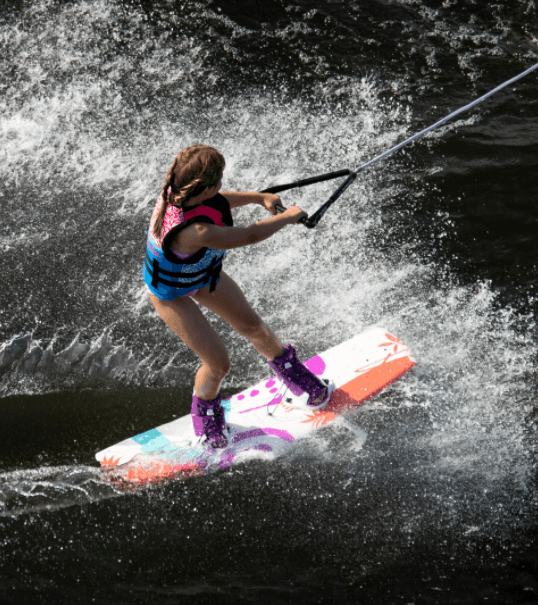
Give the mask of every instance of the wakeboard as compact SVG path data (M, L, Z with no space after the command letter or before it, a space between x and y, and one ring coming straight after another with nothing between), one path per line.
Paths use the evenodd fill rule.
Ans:
M228 447L215 449L201 445L193 430L190 414L120 442L97 453L96 458L100 463L107 478L114 483L133 486L208 473L254 457L276 457L288 450L296 441L329 424L342 414L357 407L384 389L415 366L415 360L403 342L383 329L378 327L368 329L351 339L307 360L305 364L312 372L335 387L328 404L321 410L313 411L297 401L276 376L269 377L223 401L228 432Z

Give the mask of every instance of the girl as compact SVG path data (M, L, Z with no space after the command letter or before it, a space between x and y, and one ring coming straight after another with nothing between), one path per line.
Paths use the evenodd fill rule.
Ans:
M168 172L165 184L153 212L148 233L144 277L152 303L163 320L200 359L201 365L197 372L191 412L195 434L214 448L226 447L224 411L220 391L221 384L230 369L229 356L220 339L194 301L217 314L248 339L295 395L308 394L308 407L318 409L325 405L330 397L330 389L301 363L291 345L284 348L281 342L250 306L239 287L221 268L227 250L254 244L270 237L285 226L294 224L307 215L298 207L292 207L278 215L274 205L280 203L280 198L273 194L230 192L219 193L225 161L219 151L204 145L196 145L185 149L176 157ZM230 209L248 204L260 204L274 216L245 228L234 227Z

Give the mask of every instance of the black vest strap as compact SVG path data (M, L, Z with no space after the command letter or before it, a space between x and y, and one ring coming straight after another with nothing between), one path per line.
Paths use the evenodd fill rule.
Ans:
M222 268L222 264L221 259L214 258L208 269L208 273L210 276L210 287L209 292L213 292L215 289L220 276L220 273Z
M152 287L156 288L158 287L159 279L159 262L155 259L153 259L152 266L153 271L152 272L152 281L151 283Z

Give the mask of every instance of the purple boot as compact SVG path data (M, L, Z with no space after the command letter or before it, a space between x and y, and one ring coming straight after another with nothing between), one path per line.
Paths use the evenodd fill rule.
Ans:
M223 448L227 446L228 441L224 434L225 424L225 411L221 404L223 395L219 394L217 398L211 401L206 401L199 398L193 394L191 414L195 435L199 437L205 436L208 445L214 448Z
M285 348L285 353L272 361L268 361L270 366L295 396L297 396L307 393L309 396L307 405L309 409L319 409L325 406L329 400L331 395L331 389L312 373L298 358L296 352L289 343Z

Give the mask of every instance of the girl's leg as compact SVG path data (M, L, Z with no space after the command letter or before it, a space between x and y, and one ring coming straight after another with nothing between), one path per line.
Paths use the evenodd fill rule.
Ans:
M188 297L181 297L172 301L164 301L150 294L150 299L160 316L169 328L173 330L186 345L198 355L202 364L197 372L195 380L195 390L196 396L205 401L211 401L219 395L221 383L230 369L230 361L227 351L218 336L193 300Z
M195 300L222 318L243 336L250 340L255 349L269 361L283 354L285 350L280 340L251 307L240 288L225 272L221 271L220 280L214 292L209 292L209 287L204 288L193 296Z
M242 335L249 339L258 352L268 359L271 366L281 377L280 366L284 368L291 383L297 383L298 390L308 392L310 396L308 402L309 408L316 409L326 404L330 396L330 390L302 364L291 347L285 349L279 339L250 306L238 285L226 274L226 273L222 272L217 288L213 292L209 292L209 287L200 290L193 298L225 320ZM280 361L273 363L275 359L280 357Z

